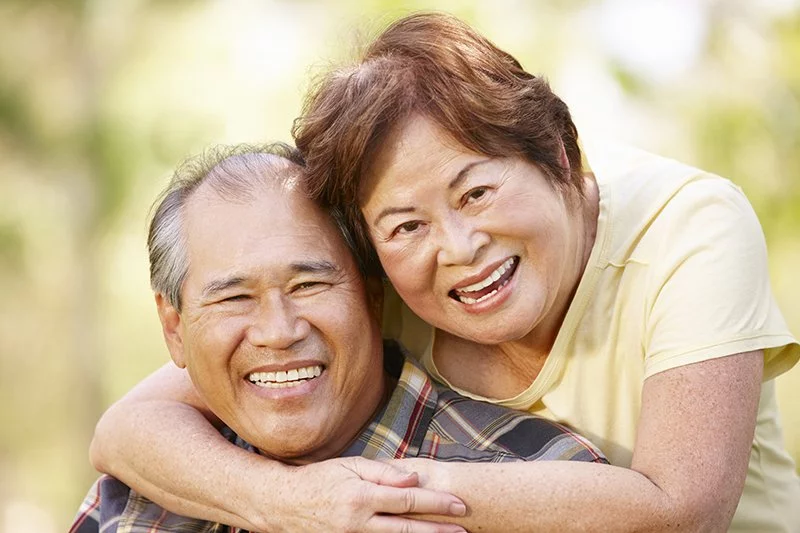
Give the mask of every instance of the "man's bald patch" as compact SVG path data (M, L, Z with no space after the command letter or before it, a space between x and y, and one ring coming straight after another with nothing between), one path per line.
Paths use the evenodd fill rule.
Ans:
M295 191L302 186L304 169L298 164L280 155L269 153L249 152L230 155L222 159L210 170L200 189L207 187L223 200L232 202L247 203L254 201L258 194L265 190L274 191L278 190Z

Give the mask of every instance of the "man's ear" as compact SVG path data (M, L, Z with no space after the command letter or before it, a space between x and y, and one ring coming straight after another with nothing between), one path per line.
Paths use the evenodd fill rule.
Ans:
M384 293L384 288L382 279L378 276L368 276L365 281L365 285L370 313L378 323L382 327Z
M181 331L181 318L180 314L161 293L156 293L155 297L159 318L162 326L162 330L168 349L175 364L181 368L186 368L186 363L184 353L184 348Z

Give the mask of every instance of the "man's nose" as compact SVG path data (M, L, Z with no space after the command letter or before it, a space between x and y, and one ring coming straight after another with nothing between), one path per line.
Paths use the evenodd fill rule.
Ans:
M480 252L490 241L489 235L477 227L475 220L457 213L453 213L439 225L438 238L438 250L437 259L439 264L443 266L458 265L467 265L473 263L477 258Z
M247 339L254 346L261 346L277 350L286 349L307 337L310 332L310 324L303 318L296 313L295 307L288 297L282 294L275 294L263 299L247 332Z

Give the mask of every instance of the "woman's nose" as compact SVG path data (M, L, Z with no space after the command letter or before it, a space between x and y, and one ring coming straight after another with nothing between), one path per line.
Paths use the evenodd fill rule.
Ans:
M459 214L455 214L446 220L444 224L440 224L439 239L438 261L441 266L458 265L469 265L478 259L481 252L490 240L488 234L478 228L474 220Z

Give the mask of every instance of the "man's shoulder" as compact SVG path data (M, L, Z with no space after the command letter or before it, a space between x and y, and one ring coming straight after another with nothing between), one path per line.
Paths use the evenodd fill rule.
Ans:
M102 522L101 513L101 503L111 507L122 507L116 515L120 516L127 502L129 488L112 477L104 475L97 479L90 489L80 506L72 525L68 533L96 533L100 531ZM106 495L106 502L102 501L103 495Z
M129 533L247 533L241 530L222 524L187 517L171 513L113 477L106 475L101 475L92 486L83 501L68 533L115 533L120 530ZM240 437L229 427L225 426L220 429L220 433L233 444L248 451L255 452L255 448Z
M121 531L129 533L245 533L225 525L173 514L131 489L120 481L105 474L97 480L87 494L68 533L114 533Z
M546 460L573 460L605 462L602 453L587 440L561 425L532 414L468 398L432 380L418 362L405 356L403 347L394 341L387 341L384 350L386 372L398 378L398 384L391 401L396 402L391 411L395 416L384 422L386 428L394 428L397 442L411 440L407 447L417 457L466 462L492 462ZM396 445L380 449L379 453L387 453L387 449L391 449L387 456L397 457Z
M436 384L437 402L429 432L434 433L429 440L437 444L426 451L429 457L436 459L472 460L482 462L552 460L571 460L595 462L606 462L602 452L586 439L565 426L533 414L465 397L446 387Z

